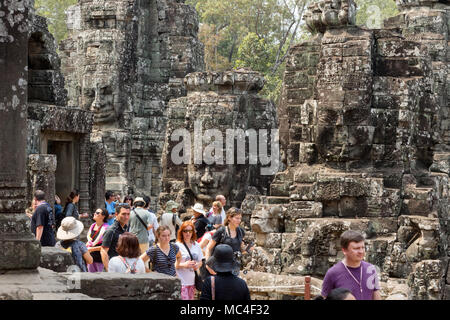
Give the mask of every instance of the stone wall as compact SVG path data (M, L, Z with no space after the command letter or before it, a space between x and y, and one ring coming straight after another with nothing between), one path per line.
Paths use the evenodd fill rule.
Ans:
M107 300L179 300L181 291L181 283L178 278L155 272L147 274L131 274L109 273L80 273L77 281L79 281L79 287L68 291L72 293L81 293L94 298L99 298Z
M30 35L28 43L28 64L29 69L28 84L28 101L34 101L47 103L61 106L66 104L67 97L67 93L64 87L64 79L60 71L60 59L56 51L56 42L54 38L48 30L47 21L45 18L37 15L32 15L30 20L32 21L31 26Z
M247 236L258 244L247 265L247 269L278 274L324 276L328 268L343 257L338 238L346 229L360 230L366 237L366 259L377 266L383 282L408 283L409 299L443 299L445 289L445 276L448 264L448 209L449 193L447 125L448 105L448 40L449 6L437 1L399 1L401 14L386 21L386 29L368 30L354 26L353 0L339 1L322 0L319 4L312 4L305 15L307 25L315 34L312 39L291 48L287 62L281 102L278 108L282 160L288 169L277 174L270 188L270 196L248 196L242 205L245 214L250 215L253 234Z
M83 110L76 106L67 106L67 93L63 76L60 69L61 61L58 55L56 41L49 31L46 19L33 13L29 19L31 27L27 44L28 50L28 100L27 121L28 133L27 137L28 171L28 185L27 200L29 206L35 189L43 189L46 193L46 200L53 206L55 194L57 192L64 206L66 198L72 189L80 190L80 197L79 208L81 212L89 212L91 207L90 200L91 189L101 188L103 184L95 185L90 185L90 177L89 154L90 144L87 138L92 130L93 120L92 112ZM66 159L65 155L56 154L56 161L51 166L47 166L49 153L54 152L48 145L54 141L70 143L72 151L67 154L71 159ZM72 169L65 171L66 167ZM68 167L65 163L71 163ZM61 191L61 185L65 186Z

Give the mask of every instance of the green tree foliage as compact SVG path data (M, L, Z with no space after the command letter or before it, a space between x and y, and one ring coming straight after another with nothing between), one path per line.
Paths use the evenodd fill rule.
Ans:
M397 15L399 12L396 5L394 0L355 0L358 7L357 16L357 25L364 26L371 29L378 29L383 27L383 23L384 19Z
M240 68L244 67L251 68L252 70L260 72L265 75L266 84L261 93L265 97L276 101L281 93L282 79L284 68L284 63L273 73L277 52L277 47L274 45L266 42L263 38L259 38L255 33L250 32L245 37L239 46L234 65L235 68ZM283 50L284 53L287 50Z
M77 3L77 0L35 0L35 8L37 14L47 18L48 22L49 30L53 35L58 43L67 37L68 31L66 23L66 19L65 10L70 6Z
M262 94L276 101L279 96L284 68L284 62L287 51L291 44L298 42L303 30L300 24L302 14L309 0L187 0L186 3L195 7L199 15L200 27L199 37L205 46L205 61L207 70L215 70L220 71L235 68L247 67L265 74L266 84Z

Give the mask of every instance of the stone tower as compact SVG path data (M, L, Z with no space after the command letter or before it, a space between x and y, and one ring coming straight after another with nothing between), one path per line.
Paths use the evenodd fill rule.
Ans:
M272 102L259 96L258 92L263 88L264 79L260 73L246 69L219 72L198 72L187 75L184 80L188 92L187 96L171 100L169 104L167 125L162 163L163 171L163 187L160 196L161 205L171 198L181 204L179 211L184 212L196 202L202 202L207 210L218 194L224 195L227 200L227 206L239 207L246 194L258 187L258 193L266 194L270 183L278 169L278 157L270 152L276 134L272 134L272 129L276 129L276 109ZM271 157L272 163L263 163L256 153L250 152L258 143L260 147L264 145ZM264 173L263 167L267 167L277 165L273 172ZM206 159L211 152L212 143L214 147L214 158ZM183 129L183 138L178 141L180 137L176 131ZM184 161L173 161L181 153ZM180 144L186 148L181 152L177 152ZM204 136L212 132L211 140ZM255 162L251 160L251 156L256 156ZM252 132L255 139L251 141Z
M450 132L448 118L448 58L448 35L450 24L450 6L442 1L398 1L401 14L386 21L384 30L369 30L354 26L356 7L353 0L321 0L310 5L305 16L307 26L315 34L313 38L291 48L284 77L282 100L278 108L281 154L287 169L277 174L272 184L270 197L248 198L242 208L251 215L251 226L258 246L248 267L253 270L281 274L324 276L328 268L343 257L338 242L342 232L349 229L361 230L366 236L366 260L379 267L383 284L408 282L408 298L413 299L442 299L445 295L445 276L448 266L448 207L449 203L448 136Z
M90 140L94 147L94 153L104 154L106 189L118 192L123 196L127 194L148 195L152 197L152 207L156 207L156 199L161 189L161 154L163 145L166 119L165 112L168 99L186 95L182 80L187 73L204 69L203 48L197 38L198 26L197 14L194 9L184 4L184 1L166 0L123 0L117 1L105 0L99 1L79 0L78 4L69 8L68 15L69 38L61 43L62 69L65 76L69 103L94 112L94 125ZM101 192L97 192L99 205L101 205Z

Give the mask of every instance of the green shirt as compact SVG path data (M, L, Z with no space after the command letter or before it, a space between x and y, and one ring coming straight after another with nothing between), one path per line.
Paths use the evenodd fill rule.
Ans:
M143 224L136 215L137 214L147 226L151 223L151 217L147 209L141 208L136 208L133 210L131 210L129 223L130 227L129 231L137 236L139 244L144 244L149 242L148 236L148 232L147 227L143 225Z

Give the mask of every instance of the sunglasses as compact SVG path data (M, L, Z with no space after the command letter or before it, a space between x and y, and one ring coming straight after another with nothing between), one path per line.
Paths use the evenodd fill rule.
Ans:
M189 229L190 230L185 229L181 232L186 233L193 233L193 230Z
M103 213L100 211L96 211L94 214L96 215L101 214Z

